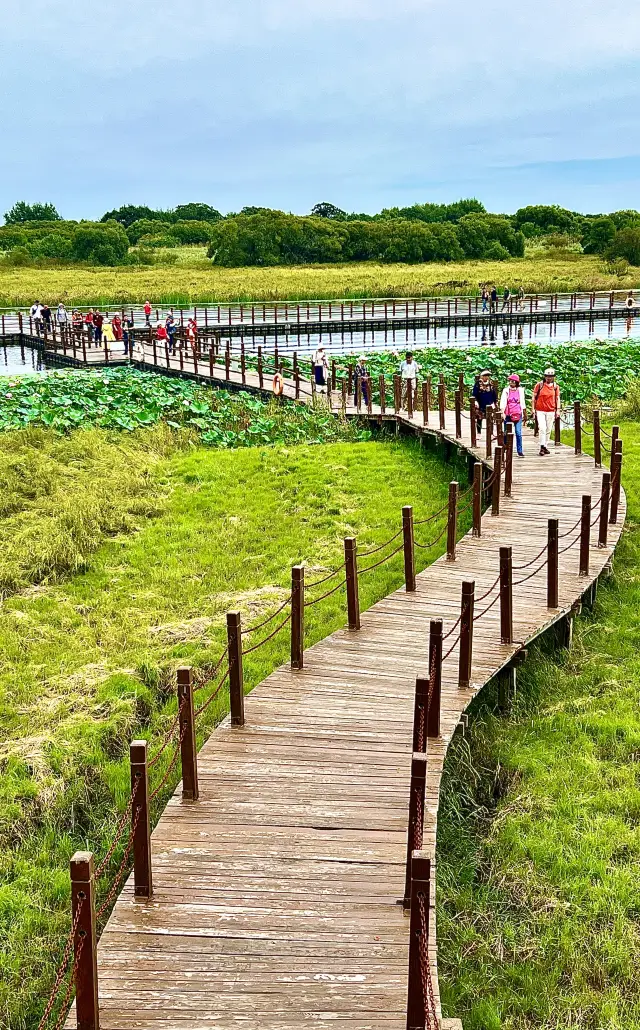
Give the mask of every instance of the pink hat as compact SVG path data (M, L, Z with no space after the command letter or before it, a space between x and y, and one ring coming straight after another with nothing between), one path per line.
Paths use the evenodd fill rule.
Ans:
M510 380L508 381L513 381L519 383L520 379L519 375L514 373L514 374L509 375L508 379Z

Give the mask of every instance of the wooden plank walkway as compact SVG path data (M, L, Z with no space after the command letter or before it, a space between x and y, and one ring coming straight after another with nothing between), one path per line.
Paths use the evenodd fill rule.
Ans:
M312 1025L320 1030L404 1030L406 1024L408 921L399 904L404 885L415 676L427 674L430 619L444 618L446 632L458 616L462 580L475 579L477 596L489 588L498 573L498 546L512 545L515 566L528 562L545 546L548 517L558 517L561 535L577 522L583 493L600 496L601 473L589 458L562 445L540 459L530 433L526 433L526 460L514 462L513 497L502 499L500 516L483 515L481 539L467 535L460 541L455 563L442 557L418 576L416 593L397 590L363 614L360 631L338 630L305 652L305 669L278 668L245 698L246 725L232 729L228 719L215 730L200 752L201 800L183 803L178 787L152 835L154 898L135 901L131 879L119 897L98 946L101 1030L227 1030L248 1025L254 1030L289 1030ZM428 744L428 780L423 849L434 856L440 777L447 748L463 712L479 689L510 661L516 651L571 609L609 562L625 516L624 493L617 526L611 527L610 547L591 549L591 576L578 577L578 546L560 555L560 609L548 611L544 570L514 592L515 645L501 645L497 604L475 623L471 687L462 691L457 684L457 647L443 664L441 739ZM422 415L401 419L417 433L430 432L470 448L469 437L454 441L453 413L448 411L446 432L421 427ZM438 1005L435 918L431 911L431 966ZM73 1011L65 1025L75 1027ZM417 540L429 539L417 529Z

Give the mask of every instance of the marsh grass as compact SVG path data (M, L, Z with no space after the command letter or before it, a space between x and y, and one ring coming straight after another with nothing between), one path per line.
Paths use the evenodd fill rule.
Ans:
M574 1026L583 1030L637 1030L640 1026L640 994L636 986L640 954L640 608L640 424L623 423L628 520L616 557L614 577L601 587L594 612L577 619L572 652L557 653L535 646L519 674L518 696L508 716L500 715L490 691L476 702L470 740L456 742L447 761L438 836L439 960L445 1010L462 1018L465 1030L549 1030Z
M175 713L175 668L190 663L198 676L217 659L223 646L225 610L238 606L246 625L273 610L288 591L291 565L304 560L311 577L340 563L343 536L354 534L363 548L382 542L398 529L402 504L413 503L418 518L443 506L452 469L408 441L383 441L228 450L196 449L150 457L148 503L159 504L159 514L125 512L136 524L109 536L84 561L84 572L14 594L3 601L0 640L0 1025L15 1030L35 1030L69 922L68 858L77 847L103 855L128 796L127 747L132 735L157 741ZM284 631L245 660L245 680L248 691L288 657L289 639ZM307 612L306 643L311 644L345 623L345 596L340 592ZM402 583L402 555L361 579L361 603L364 609ZM39 498L48 497L52 515L68 473L64 461L60 470L34 490ZM198 743L229 709L225 692L208 710ZM19 494L9 510L28 510L32 500ZM94 462L87 457L82 482L90 490ZM59 445L83 450L80 433ZM154 770L154 783L162 776L170 751ZM433 561L440 547L419 554L422 562ZM105 461L95 461L96 478L105 476ZM168 796L166 790L153 811L157 819ZM441 515L431 528L434 536L445 526ZM44 469L32 478L46 480ZM114 468L111 492L117 491Z

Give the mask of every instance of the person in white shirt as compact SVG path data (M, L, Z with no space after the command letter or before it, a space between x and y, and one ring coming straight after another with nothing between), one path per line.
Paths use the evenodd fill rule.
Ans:
M63 302L60 302L57 309L56 314L56 321L60 327L66 326L68 322L68 314L65 306Z
M412 397L415 397L417 390L417 378L419 367L415 361L412 352L406 352L405 359L401 364L400 369L402 384L402 390L403 404L408 407L408 395L410 389L412 392Z
M39 333L42 321L42 306L38 299L36 300L30 310L30 316L34 322L36 333Z
M327 358L323 346L319 345L313 356L313 360L314 379L317 387L323 392L323 388L326 387L326 376L329 367Z
M505 430L509 423L513 424L515 433L518 457L524 457L522 434L522 429L526 414L525 390L520 385L520 380L518 375L514 373L508 377L508 384L502 391L500 402L500 407L504 420Z

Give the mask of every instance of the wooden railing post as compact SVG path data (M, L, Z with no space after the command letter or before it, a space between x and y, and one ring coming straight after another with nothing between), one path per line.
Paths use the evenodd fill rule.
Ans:
M471 445L474 449L477 445L477 428L475 404L475 399L472 395L470 398L469 410L470 426L470 433Z
M547 548L547 607L555 609L558 608L558 564L559 542L559 526L558 519L548 519L548 525Z
M615 425L612 428L611 436L610 451L610 472L613 473L614 459L615 452L616 448L616 444L619 438L619 426Z
M502 471L502 460L503 450L501 446L496 446L494 453L492 492L492 516L498 516L500 512L500 498Z
M513 642L513 612L512 589L512 547L503 545L500 549L500 614L501 642L506 645Z
M423 425L427 425L429 420L429 390L427 381L423 381L422 386L422 397L423 419Z
M621 485L622 457L622 440L618 438L615 443L614 463L611 478L611 494L610 503L609 524L616 524L617 522Z
M579 573L582 576L588 576L589 571L591 516L591 495L582 495L581 523L580 524L580 544Z
M130 760L131 792L134 797L131 814L133 839L134 895L138 897L151 898L153 893L148 779L147 740L133 740L130 745Z
M611 487L611 474L608 472L604 472L602 478L602 484L599 527L598 547L604 547L607 545L609 512Z
M561 440L561 420L559 415L554 418L554 446L560 446Z
M393 379L394 395L394 413L397 414L402 411L402 381L399 375L394 375Z
M429 679L417 678L416 683L414 705L413 740L412 752L423 753L426 751L426 717L429 693Z
M456 438L460 438L462 434L461 398L461 394L459 389L456 390L454 395L455 409L455 434Z
M344 545L348 623L348 629L355 630L360 630L360 618L357 565L357 544L355 538L344 538Z
M472 506L473 518L473 536L477 537L481 537L482 503L483 473L483 466L481 462L475 462L473 472L473 489L472 494L473 502Z
M341 384L341 410L343 417L346 413L347 403L347 381L342 377Z
M442 620L430 620L429 652L429 679L430 685L426 721L426 738L436 738L440 736L441 687L443 642L443 627Z
M177 669L177 693L180 731L182 778L182 800L197 801L199 796L195 723L194 710L192 669L188 667L182 667Z
M601 428L600 417L600 413L599 409L593 409L593 425L594 447L594 456L595 466L599 468L602 464Z
M413 506L404 506L402 511L403 542L405 583L407 592L415 592L416 586L414 533L413 514Z
M422 851L416 851L411 856L409 903L410 910L408 988L407 1007L407 1030L423 1029L429 1025L429 1001L425 993L425 982L422 966L422 957L429 946L430 876L430 859L426 857Z
M383 416L386 412L386 388L385 377L381 374L379 377L379 394L380 412Z
M304 565L292 566L291 593L291 668L298 670L303 669L304 639Z
M485 408L485 457L490 460L492 453L493 427L493 407L490 405Z
M577 455L582 453L582 436L581 413L581 406L579 401L574 401L574 453Z
M471 676L474 608L475 600L475 581L462 581L459 656L459 669L458 684L460 688L466 688L470 685Z
M446 387L443 381L438 384L438 396L439 418L439 428L444 431L446 422Z
M513 469L514 428L512 423L507 423L507 429L505 441L506 448L505 457L504 497L511 497L512 491Z
M229 611L226 616L229 666L229 682L231 721L232 726L243 726L245 721L244 712L243 668L242 647L241 615L239 611Z
M73 942L75 960L74 965L76 1018L78 1030L99 1030L99 1012L96 932L94 855L90 852L77 851L70 860L72 923L76 927Z
M447 560L451 561L455 561L456 557L457 516L459 486L458 481L451 481L449 485L448 506L447 539Z
M405 877L405 887L403 901L403 908L408 908L411 900L411 859L413 851L420 850L422 846L424 826L424 811L426 792L427 756L423 753L414 753L412 758L409 800L407 842Z

